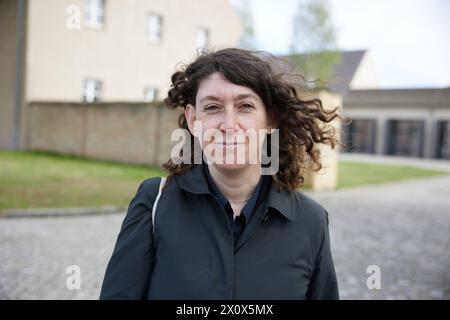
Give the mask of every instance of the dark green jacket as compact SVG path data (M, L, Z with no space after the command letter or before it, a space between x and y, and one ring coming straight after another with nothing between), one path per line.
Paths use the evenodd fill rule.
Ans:
M229 220L226 216L224 209L211 194L201 165L197 165L183 175L174 177L166 186L159 201L153 230L151 218L152 205L158 190L160 178L149 178L142 183L130 204L105 274L100 299L339 299L338 286L330 248L327 211L315 201L300 192L279 192L273 183L270 189L266 201L258 206L235 246Z

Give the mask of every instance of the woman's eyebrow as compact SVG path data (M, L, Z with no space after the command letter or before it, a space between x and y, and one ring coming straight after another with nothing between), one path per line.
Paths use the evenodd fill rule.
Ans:
M257 100L257 97L253 94L240 94L236 96L235 100L240 100L248 98L252 98L256 100ZM222 101L222 99L216 96L212 95L208 95L208 96L203 97L200 99L200 103L207 100L218 101Z
M207 100L218 101L220 102L221 100L220 98L212 95L207 95L209 96L206 96L200 99L200 103L202 103L202 102Z
M257 97L253 94L247 93L249 94L239 94L236 98L235 100L243 100L241 99L251 98L257 100Z

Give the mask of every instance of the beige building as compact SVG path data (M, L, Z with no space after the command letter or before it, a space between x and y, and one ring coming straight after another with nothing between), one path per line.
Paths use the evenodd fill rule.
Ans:
M367 89L378 89L379 85L378 78L376 73L374 61L369 50L359 50L357 51L342 51L340 57L340 62L334 66L333 73L333 78L331 81L330 88L335 91L340 92L344 95L348 92L344 89L352 90Z
M148 102L163 98L169 88L170 76L181 62L190 62L202 48L215 49L237 45L242 28L238 16L227 0L120 0L1 0L0 5L0 120L0 149L26 149L25 133L28 113L27 106L32 102L91 102L95 101L112 102L124 101L131 102Z
M345 115L353 121L348 125L344 126L345 132L345 142L347 143L349 152L399 156L403 156L450 159L450 88L430 88L428 89L394 89L372 90L353 90L344 98Z
M389 89L381 89L378 83L373 60L367 50L358 51L341 51L339 62L333 66L332 76L328 84L329 89L342 95L343 115L352 121L347 125L342 126L344 133L343 140L347 145L346 152L399 156L422 157L429 158L450 159L450 88L437 88L409 89L405 88ZM302 59L302 55L297 55Z

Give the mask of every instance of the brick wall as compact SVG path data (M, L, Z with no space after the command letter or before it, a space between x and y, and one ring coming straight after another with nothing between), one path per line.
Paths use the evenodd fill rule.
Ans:
M182 110L170 110L160 104L138 103L98 103L92 104L70 103L53 103L37 102L29 105L31 115L28 122L27 145L29 150L48 151L91 158L138 164L146 164L159 165L169 159L171 146L170 137L172 130L177 128L177 119Z

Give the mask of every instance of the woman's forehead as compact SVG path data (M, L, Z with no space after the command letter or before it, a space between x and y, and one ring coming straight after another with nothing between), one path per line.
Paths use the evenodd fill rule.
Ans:
M216 72L201 81L197 94L197 101L201 103L207 100L222 100L231 99L235 100L246 99L260 100L259 96L250 88L245 86L235 84L226 79L222 74Z

